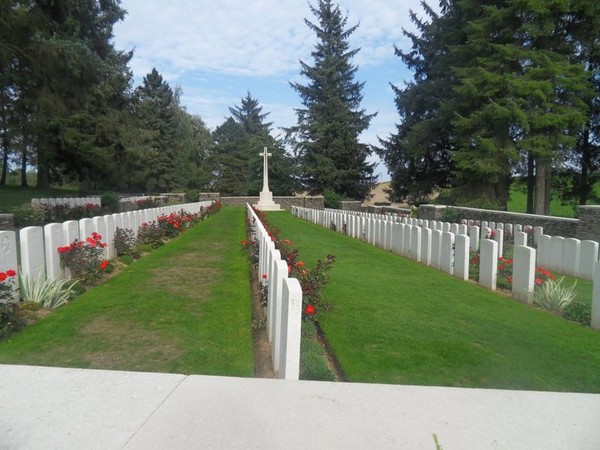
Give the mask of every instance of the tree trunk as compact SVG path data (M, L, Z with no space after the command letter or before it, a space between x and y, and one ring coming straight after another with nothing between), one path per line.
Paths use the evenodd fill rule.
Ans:
M38 156L36 186L37 190L47 190L50 188L49 183L49 165L44 150L38 148Z
M550 179L551 171L551 159L537 157L536 160L535 194L535 214L547 215L549 212L549 204L550 188L548 185L548 180Z
M526 212L531 214L534 213L534 204L535 182L535 158L533 154L529 151L527 158L527 201Z
M27 172L27 153L26 146L25 146L22 153L21 164L21 187L28 187Z
M590 190L589 170L591 165L592 155L590 141L589 143L590 133L589 129L587 126L584 132L580 143L581 157L581 169L578 189L579 205L586 205Z
M8 167L8 152L6 148L4 148L3 151L3 159L2 172L0 178L0 186L6 186Z

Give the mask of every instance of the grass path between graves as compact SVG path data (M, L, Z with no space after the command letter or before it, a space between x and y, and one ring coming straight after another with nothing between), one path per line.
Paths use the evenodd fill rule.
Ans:
M90 290L66 306L0 344L0 363L22 364L198 374L253 376L253 361L251 329L251 298L247 260L239 245L245 234L245 213L242 208L225 208L184 234L131 265L104 284Z
M505 296L488 291L472 283L465 282L413 261L293 217L288 213L267 213L267 220L281 232L280 237L293 241L308 268L318 259L332 253L336 258L329 284L323 293L334 309L321 315L319 319L325 334L349 381L404 384L583 392L600 392L600 332L573 323L536 308L518 303Z

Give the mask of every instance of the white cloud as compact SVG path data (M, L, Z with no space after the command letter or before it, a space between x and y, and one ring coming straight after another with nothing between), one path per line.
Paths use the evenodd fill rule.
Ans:
M296 0L263 0L248 2L233 0L208 1L176 0L165 2L142 0L122 0L122 6L129 12L124 21L115 26L116 46L123 49L136 48L132 65L136 74L140 71L147 73L154 65L174 73L186 71L205 70L231 74L254 76L269 76L297 70L299 58L309 59L314 41L314 33L304 24L304 18L315 20L305 2ZM410 27L408 8L420 9L418 0L405 1L401 6L387 0L346 0L340 3L341 11L349 11L348 26L361 22L351 41L352 45L360 48L358 64L373 65L385 60L393 59L393 43L400 44L406 40L402 35L402 27Z

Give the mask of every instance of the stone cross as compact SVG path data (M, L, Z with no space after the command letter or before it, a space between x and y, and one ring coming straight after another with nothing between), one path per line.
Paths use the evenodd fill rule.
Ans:
M263 191L269 191L268 182L268 157L272 157L272 154L267 152L267 148L265 146L263 152L258 155L263 157Z

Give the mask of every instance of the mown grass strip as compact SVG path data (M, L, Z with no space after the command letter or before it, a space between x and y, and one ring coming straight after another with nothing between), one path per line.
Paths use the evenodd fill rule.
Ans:
M332 253L336 258L330 281L324 293L335 309L320 316L320 323L349 381L428 385L586 392L600 392L600 333L468 283L407 259L296 218L287 213L269 213L266 220L281 231L280 237L292 240L309 268L318 259Z
M104 284L90 290L74 301L0 345L0 363L23 364L201 374L251 376L253 371L252 342L250 329L251 315L251 299L247 261L238 244L245 234L244 210L240 208L223 208L220 212L128 267Z

